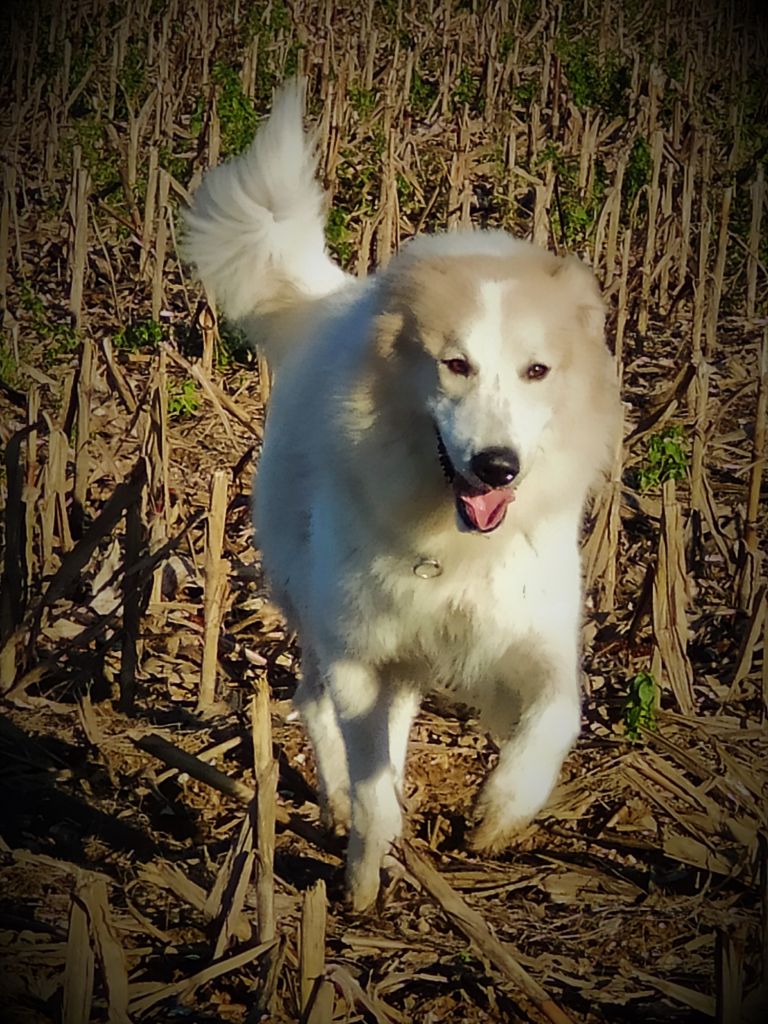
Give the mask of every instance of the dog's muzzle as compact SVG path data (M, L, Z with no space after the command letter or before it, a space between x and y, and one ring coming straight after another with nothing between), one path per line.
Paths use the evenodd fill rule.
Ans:
M472 532L489 533L498 528L505 518L507 507L516 498L512 486L520 471L518 455L510 448L494 447L482 450L474 455L470 462L471 479L457 471L449 455L439 430L435 425L437 441L438 458L445 477L452 487L457 511L461 523Z

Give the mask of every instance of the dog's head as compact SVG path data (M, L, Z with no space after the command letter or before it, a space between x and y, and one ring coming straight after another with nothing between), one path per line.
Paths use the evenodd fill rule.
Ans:
M575 257L563 259L503 234L475 232L464 236L442 236L414 244L385 271L383 309L377 324L378 353L397 364L399 386L417 392L417 401L433 420L436 457L453 489L460 525L465 529L487 533L502 524L508 508L542 459L545 449L571 450L580 461L585 417L593 424L601 405L615 414L618 404L612 361L603 338L604 308L593 274ZM592 477L603 468L607 456L596 451L611 445L602 439L589 459L600 464L590 467Z

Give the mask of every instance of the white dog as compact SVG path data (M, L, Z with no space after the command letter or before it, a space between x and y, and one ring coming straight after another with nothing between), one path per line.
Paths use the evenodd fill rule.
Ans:
M603 340L604 309L593 274L575 257L560 258L500 231L472 230L418 238L371 279L358 280L345 274L325 252L322 190L315 179L313 147L303 133L300 89L285 86L248 152L207 173L187 215L185 253L229 317L239 319L265 353L276 375L254 500L257 535L274 596L300 635L304 674L295 697L314 746L325 817L350 829L347 881L354 908L361 911L376 899L382 860L401 830L401 797L409 729L424 692L436 686L477 707L501 743L500 760L479 796L474 846L491 850L504 846L544 806L579 730L581 581L579 535L587 495L611 461L620 428L620 405L613 361Z

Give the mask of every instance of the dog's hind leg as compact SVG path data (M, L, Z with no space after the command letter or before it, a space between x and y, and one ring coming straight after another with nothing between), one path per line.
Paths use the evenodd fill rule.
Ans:
M294 698L294 702L301 716L310 738L315 755L320 805L321 823L330 830L350 828L350 812L349 779L344 742L339 725L333 700L311 658L305 653L303 660L303 674Z
M401 781L409 726L417 705L413 697L408 698L398 686L388 686L375 669L362 663L350 660L340 660L332 665L327 675L346 749L350 781L351 827L347 858L347 886L354 911L360 912L370 907L378 895L381 865L392 844L401 835L402 819L398 788ZM393 752L398 764L393 766Z
M477 803L476 817L479 822L471 838L472 845L479 850L495 851L504 847L529 823L545 804L556 784L561 766L580 732L580 702L575 673L570 671L570 682L559 685L551 680L534 689L519 709L514 730L501 746L499 763L484 785ZM504 719L500 714L495 723L488 717L489 727L498 733Z

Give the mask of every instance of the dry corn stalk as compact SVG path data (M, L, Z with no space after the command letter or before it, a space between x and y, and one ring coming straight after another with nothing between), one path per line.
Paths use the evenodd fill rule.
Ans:
M26 517L21 450L23 442L32 433L33 427L29 425L14 435L5 450L6 499L3 528L4 541L3 564L0 576L0 693L7 691L14 683L17 669L16 654L18 640L17 629L23 618L26 601L27 578L26 553L22 540L22 529Z
M680 507L676 499L674 479L663 483L662 510L658 555L653 581L652 618L655 644L666 679L670 686L680 711L684 714L692 714L695 710L692 667L687 653L689 630L687 618L688 586L683 527Z
M756 315L757 282L759 263L759 250L762 219L765 202L765 185L764 166L762 162L758 164L756 177L751 187L752 209L748 245L746 315L750 319Z
M144 530L141 514L141 495L126 508L125 521L125 546L123 580L123 627L121 639L121 661L119 675L120 700L119 707L128 714L134 709L136 672L141 655L141 642L139 638L141 614L141 598L140 579L137 573L130 572L138 562L140 557Z
M321 878L305 892L302 910L300 940L300 985L302 1018L309 1024L325 1024L333 1019L334 992L332 985L325 977L326 886Z
M91 1020L91 1012L95 966L93 950L90 941L88 916L82 903L78 897L74 896L71 901L63 985L62 1024L81 1024Z
M154 266L152 282L152 316L155 321L159 321L164 299L164 280L165 262L168 234L168 221L173 215L168 202L170 182L168 173L160 168L158 186L158 199L157 228L154 251Z
M94 952L98 959L106 994L108 1021L112 1024L130 1024L128 1013L128 978L125 954L117 936L111 916L106 885L103 879L90 874L79 874L71 907L64 980L64 1009L62 1017L64 1024L83 1024L91 1019L94 973Z
M751 610L761 573L761 556L759 541L758 521L766 459L766 421L768 417L768 326L764 331L758 362L759 372L749 487L744 528L742 560L739 578L739 604L745 611Z
M47 576L55 567L54 538L58 536L62 549L67 552L72 546L66 503L67 484L66 469L69 447L65 432L58 428L52 428L49 433L47 459L43 479L43 489L40 518L42 546L43 572Z
M208 378L212 375L216 342L218 334L216 319L212 309L206 302L202 301L199 305L195 315L195 320L202 339L202 349L201 370Z
M228 473L218 469L212 476L206 534L204 619L204 635L199 694L196 708L200 714L209 712L214 704L219 640L224 602L226 594L229 563L222 556L227 503Z
M258 869L257 882L258 932L260 942L271 940L275 933L274 888L274 861L277 781L278 777L278 763L273 757L269 692L266 679L262 679L252 702L252 737L257 794Z
M9 163L5 164L4 173L2 207L0 209L0 302L5 307L8 279L8 270L10 259L10 227L12 216L12 210L16 204L16 169Z
M72 221L73 240L70 261L70 284L69 307L77 326L81 326L83 310L82 305L88 250L88 194L90 183L90 176L88 170L79 166L79 159L75 159L70 207L70 214Z
M90 462L89 445L91 429L90 416L93 403L95 374L94 345L87 333L82 339L79 371L77 381L77 397L75 459L75 475L73 491L73 501L76 512L81 518L84 512L90 473Z
M615 454L610 479L601 493L594 524L584 551L586 590L598 587L597 608L604 611L612 611L615 606L615 594L617 578L617 563L621 522L620 514L622 487L623 446L620 440Z
M706 357L712 359L716 346L720 307L724 284L724 280L729 234L728 230L731 205L734 191L734 186L728 186L723 190L721 204L717 251L713 271L710 299L707 310L706 325Z
M218 932L213 953L214 959L220 959L235 940L244 941L250 939L251 929L247 917L243 912L248 888L251 882L255 860L254 844L255 820L255 799L252 798L246 810L241 827L235 840L227 855L205 906L206 913L216 920Z

